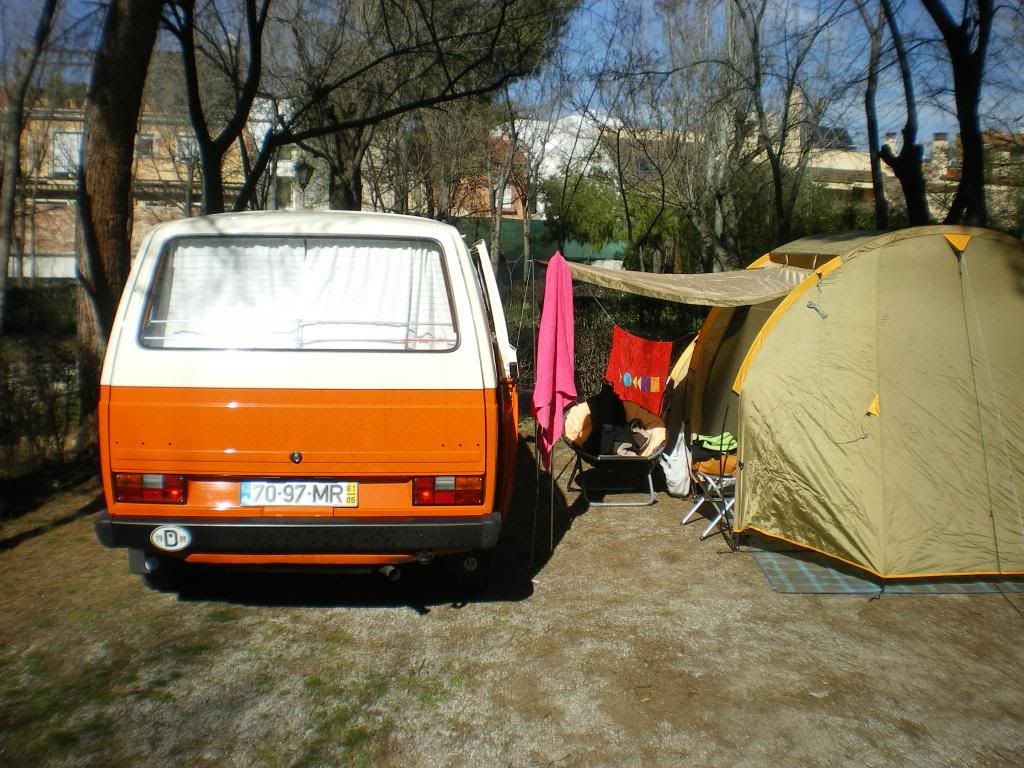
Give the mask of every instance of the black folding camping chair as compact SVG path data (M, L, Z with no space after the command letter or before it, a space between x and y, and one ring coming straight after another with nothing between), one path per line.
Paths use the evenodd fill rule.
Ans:
M666 445L664 421L634 403L622 403L607 384L600 394L586 401L573 404L565 412L566 428L563 439L576 456L566 488L581 493L589 506L645 506L653 504L656 499L653 481L653 472L659 461ZM622 419L608 420L608 412L616 410L610 397L621 403ZM646 493L643 499L608 500L609 494L632 495Z

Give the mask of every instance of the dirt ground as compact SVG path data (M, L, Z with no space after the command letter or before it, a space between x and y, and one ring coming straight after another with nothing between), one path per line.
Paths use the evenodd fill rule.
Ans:
M98 546L92 532L99 483L92 479L58 493L36 511L0 527L0 765L205 766L1021 766L1024 760L1024 595L848 597L773 593L748 553L730 553L721 537L698 542L701 525L677 525L690 503L662 496L648 508L589 508L559 489L553 516L542 506L534 522L534 470L524 444L514 517L502 542L492 587L475 598L458 592L439 569L414 569L395 585L378 576L209 574L193 580L179 593L154 593L127 572L125 553ZM560 451L554 464L559 471L569 459Z

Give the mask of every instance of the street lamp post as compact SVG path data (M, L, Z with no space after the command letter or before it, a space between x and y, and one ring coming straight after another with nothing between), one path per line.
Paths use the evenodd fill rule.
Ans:
M294 164L294 173L301 190L301 208L305 209L306 205L305 196L305 190L311 178L314 168L304 157L300 157Z

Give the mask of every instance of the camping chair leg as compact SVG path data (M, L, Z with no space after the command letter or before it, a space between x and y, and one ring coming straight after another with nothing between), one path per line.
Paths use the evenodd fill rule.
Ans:
M566 488L581 493L588 506L599 507L603 506L618 507L649 506L656 502L656 494L653 484L653 465L649 466L646 474L647 486L647 498L637 501L597 501L592 499L588 493L583 473L578 471L581 464L581 459L578 457ZM606 494L610 492L618 492L641 491L635 486L611 486L599 488ZM571 486L575 479L577 487Z
M693 505L689 511L680 522L681 526L688 524L700 508L707 500L703 495L695 497Z
M737 548L732 528L731 519L729 513L735 502L735 498L728 497L721 500L721 506L716 502L712 502L717 511L717 514L702 533L699 541L703 541L710 536L715 529L721 532L731 550L735 552Z
M585 492L581 484L577 484L574 488L574 482L579 474L581 466L581 459L577 454L572 471L566 485L567 489L576 492L583 492L585 497Z
M700 536L700 540L702 541L709 537L714 529L718 527L724 516L724 511L716 506L717 514L710 522Z

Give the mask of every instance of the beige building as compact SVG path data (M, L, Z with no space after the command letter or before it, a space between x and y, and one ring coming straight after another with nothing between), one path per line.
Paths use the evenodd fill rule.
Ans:
M14 238L9 274L11 278L30 282L38 278L73 278L75 274L75 254L78 244L77 197L78 175L84 129L84 102L69 99L59 107L36 108L29 112L22 138L22 172L15 209ZM155 224L197 213L201 195L200 172L196 142L189 121L183 116L143 112L137 137L133 174L134 216L132 246L137 248L145 234ZM228 154L225 165L226 194L240 190L242 178L239 151L234 147Z
M856 202L868 206L873 205L874 195L871 171L870 153L844 149L813 149L810 154L809 169L810 179L827 189L852 193ZM883 178L887 196L890 200L898 183L892 171L882 162Z

